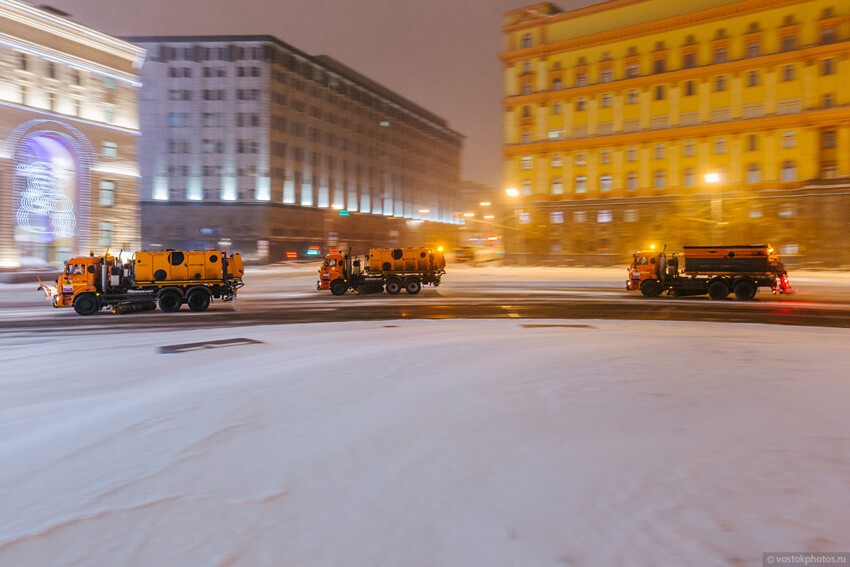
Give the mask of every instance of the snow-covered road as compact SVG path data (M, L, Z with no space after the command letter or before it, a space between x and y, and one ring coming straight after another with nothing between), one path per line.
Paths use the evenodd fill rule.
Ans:
M754 565L765 551L848 551L850 542L850 418L846 409L850 393L850 330L694 323L518 320L512 319L320 324L117 335L8 338L0 344L0 528L0 565L347 565L487 565ZM239 338L257 343L163 354L160 347Z

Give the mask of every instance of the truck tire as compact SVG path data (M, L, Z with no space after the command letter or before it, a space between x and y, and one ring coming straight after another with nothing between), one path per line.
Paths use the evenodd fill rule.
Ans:
M414 277L415 278L410 278L405 281L405 288L408 294L412 295L416 295L421 291L422 285L419 279Z
M204 289L195 289L188 294L187 303L191 311L196 312L201 312L206 310L209 306L211 301L210 294Z
M640 290L642 294L646 297L656 297L660 295L661 291L661 287L657 280L644 280L640 286Z
M97 297L90 293L80 294L74 301L73 306L77 314L84 316L92 315L96 313L100 310L100 306Z
M177 291L171 290L166 290L159 297L158 303L160 310L167 313L176 312L179 310L182 304L182 299Z
M336 296L340 296L345 294L348 290L348 285L342 279L338 279L331 282L330 287L331 293Z
M385 287L387 293L391 295L396 295L400 292L402 287L402 283L400 279L395 277L387 279Z
M753 299L757 292L758 288L752 281L746 280L742 280L737 283L734 288L734 293L737 299L743 301L748 301Z
M729 288L727 284L723 281L719 280L715 280L708 285L708 294L712 300L721 300L726 299L729 294Z

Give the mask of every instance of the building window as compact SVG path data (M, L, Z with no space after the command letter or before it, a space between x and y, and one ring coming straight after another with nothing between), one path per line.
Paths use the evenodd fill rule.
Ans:
M694 140L688 140L683 143L682 149L683 147L683 157L693 157L695 154L696 145Z
M746 183L758 183L761 181L760 168L759 164L754 163L747 165L746 178Z
M727 88L727 79L725 75L719 75L714 78L714 91L717 92L725 91Z
M835 27L825 27L820 30L820 44L829 44L837 42L837 31Z
M600 77L600 82L604 83L613 82L613 72L611 68L606 68L601 70Z
M714 50L713 57L713 62L716 64L726 63L728 60L728 52L727 48L723 47L719 47Z
M587 161L586 152L582 151L580 151L575 153L575 165L578 166L582 166L586 165Z
M558 78L555 78L552 83L552 90L558 91L563 89L563 84L562 79Z
M562 211L554 211L550 213L550 224L562 224L564 221L564 215Z
M601 94L600 101L600 108L610 108L612 105L613 95L609 93Z
M27 71L28 69L28 57L26 53L21 53L20 55L19 64L19 68L22 70Z
M585 72L580 72L576 74L575 83L575 87L582 87L587 86L588 82L587 73Z
M835 95L832 93L826 93L821 96L821 109L829 109L835 107Z
M100 227L99 236L99 246L104 247L111 247L113 239L113 224L109 222L100 222L99 229Z
M559 101L555 101L553 104L552 109L553 115L560 115L562 112L563 107L563 103Z
M831 75L835 73L835 61L831 58L821 60L820 65L820 75Z
M666 174L664 170L656 170L653 175L653 184L654 188L659 189L664 189L666 182Z
M532 92L532 87L530 83L523 83L521 86L521 94L524 95L530 95Z
M529 48L533 46L533 38L532 34L528 33L530 34L524 34L522 37L521 44L522 48Z
M639 219L639 215L637 209L628 209L624 211L623 218L624 222L637 222Z
M519 167L523 170L528 170L532 169L533 162L532 161L532 157L528 156L523 156L525 157L521 157L521 167Z
M585 193L587 190L587 176L577 176L575 179L575 184L574 189L575 193Z
M633 146L631 146L626 149L626 161L631 162L635 162L637 159L637 147Z
M56 66L54 62L50 61L48 62L47 63L47 77L51 79L56 79Z
M107 77L103 79L103 84L104 88L108 90L112 90L116 88L116 82L114 78L110 77Z
M837 132L834 130L825 130L821 132L821 148L825 149L829 148L833 148L837 147Z
M118 157L118 145L116 142L104 141L101 148L101 155L104 157Z
M692 96L696 94L696 81L692 80L684 82L684 96Z
M527 144L531 142L531 132L527 130L525 130L521 132L521 143L523 144Z
M781 136L781 148L792 148L796 147L796 133L793 131L784 131Z
M723 137L719 137L714 139L714 154L725 154L727 151L727 139Z
M795 80L795 65L783 65L781 73L781 81L786 82Z
M599 160L600 164L609 164L611 161L611 150L606 148L601 150L599 156Z
M837 177L837 164L834 162L826 162L821 165L821 179L833 179Z
M696 53L689 53L685 54L684 53L682 66L686 69L693 68L697 66L697 57Z
M610 174L605 174L599 177L599 188L600 192L607 192L611 191L613 183L613 178Z
M653 62L653 72L657 74L666 72L666 60L662 59L658 59Z
M524 180L521 184L522 191L522 195L527 196L533 195L532 194L532 182L528 180Z
M635 104L639 102L639 90L628 90L626 96L626 104Z
M639 64L630 64L626 66L626 78L634 78L639 76Z
M578 98L576 101L575 106L575 110L578 111L585 111L587 106L587 99L585 98Z
M749 134L746 138L746 147L747 151L758 151L758 136L755 134Z
M665 144L656 144L654 147L654 159L662 159L665 157L666 149Z
M682 182L683 187L693 187L695 184L695 170L692 168L687 168L683 171Z
M781 218L793 218L795 215L795 208L791 205L781 205L778 210L777 216ZM785 251L781 250L784 255Z
M760 85L760 75L758 71L755 70L747 72L746 78L746 87L754 87Z
M554 167L562 167L563 165L563 160L560 154L553 154L551 160L551 166Z
M780 43L780 51L791 51L796 49L797 45L797 40L795 35L790 34L782 36Z
M763 217L763 214L761 209L751 209L748 216L752 219L758 219Z
M655 87L654 92L654 98L656 101L665 100L666 96L665 87L660 85Z
M563 185L562 178L558 177L552 179L550 189L552 194L563 194Z
M100 189L99 194L99 205L107 207L110 207L114 206L116 183L110 180L102 180L99 185Z
M745 57L750 58L757 57L761 55L761 46L760 42L756 41L751 41L746 44L745 53Z
M529 61L524 61L521 66L521 70L523 74L528 74L532 73L532 63Z
M796 181L796 166L795 161L787 160L782 163L781 176L781 181L787 182L788 181Z
M626 180L626 190L636 190L638 186L638 177L636 172L628 172Z
M611 210L602 210L597 212L597 223L609 223L613 221L613 216Z
M578 224L585 223L587 220L587 215L585 211L575 211L573 214L573 222Z

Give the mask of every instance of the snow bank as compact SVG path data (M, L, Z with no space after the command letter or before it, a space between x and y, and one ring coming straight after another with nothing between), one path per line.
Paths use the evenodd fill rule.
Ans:
M850 394L848 330L692 323L584 321L425 321L302 325L126 335L23 337L0 342L0 360L6 369L0 387L0 565L609 565L759 564L763 551L842 551L850 548L846 527L850 505L850 429L846 406ZM161 355L159 347L237 337L262 343Z

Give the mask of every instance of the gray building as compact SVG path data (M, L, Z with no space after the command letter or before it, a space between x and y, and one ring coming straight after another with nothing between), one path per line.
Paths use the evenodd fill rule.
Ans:
M310 56L271 36L128 37L150 52L141 72L140 112L142 136L139 146L143 247L230 247L259 262L277 260L346 243L358 250L368 246L437 244L454 232L462 204L458 193L462 136L450 128L446 121L327 56Z

